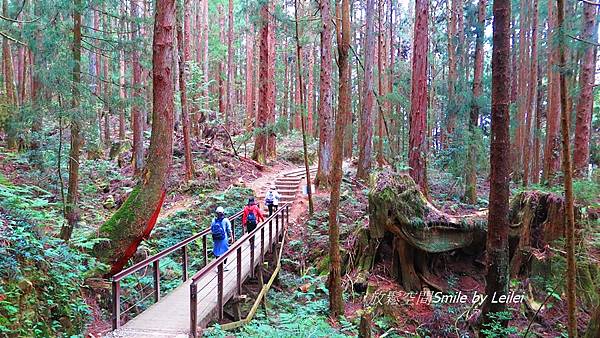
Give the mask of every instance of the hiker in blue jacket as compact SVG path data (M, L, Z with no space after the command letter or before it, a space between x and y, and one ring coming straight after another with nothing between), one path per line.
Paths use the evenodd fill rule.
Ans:
M219 206L216 210L216 216L213 220L211 224L211 231L214 244L213 253L215 256L217 258L226 253L229 248L229 242L233 237L232 229L230 221L224 215L224 208ZM226 271L230 270L226 267L227 259L225 259L224 264L224 270Z

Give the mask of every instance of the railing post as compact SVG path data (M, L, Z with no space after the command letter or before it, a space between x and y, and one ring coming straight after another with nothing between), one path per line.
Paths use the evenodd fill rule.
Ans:
M156 303L160 300L160 275L159 264L159 260L156 260L158 261L153 262L153 269L154 289L154 297Z
M287 204L285 210L286 208L285 212L286 210L286 215L287 221L286 223L289 227L289 204Z
M190 333L193 338L197 338L197 286L193 281L190 285Z
M261 232L261 241L260 262L262 263L264 260L264 241L265 229L263 225L261 228L260 234Z
M275 217L276 231L277 238L279 238L279 217L280 213L278 212L277 212Z
M235 224L235 219L233 219L229 222L231 223L232 235L232 242L235 242L236 241Z
M184 245L182 248L182 268L183 282L186 282L188 278L188 260L187 247Z
M270 219L269 222L269 239L268 244L269 242L268 247L269 251L271 250L272 240L272 219Z
M120 281L113 281L112 284L112 293L113 297L112 302L112 326L113 330L120 328Z
M237 249L237 294L241 296L241 288L242 276L241 278L242 272L242 248L240 245Z
M224 306L223 297L223 262L221 262L218 266L218 294L217 298L218 308L218 319L221 320L223 319L223 310Z
M254 259L255 253L254 255L255 239L255 234L250 237L250 274L253 279L254 277Z
M207 235L204 235L202 239L203 245L203 259L204 257L203 267L207 265L208 258L207 243Z

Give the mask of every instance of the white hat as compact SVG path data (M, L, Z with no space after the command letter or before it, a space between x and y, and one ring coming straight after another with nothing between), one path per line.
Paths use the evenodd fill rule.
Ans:
M224 214L224 208L220 206L218 208L217 206L216 213Z

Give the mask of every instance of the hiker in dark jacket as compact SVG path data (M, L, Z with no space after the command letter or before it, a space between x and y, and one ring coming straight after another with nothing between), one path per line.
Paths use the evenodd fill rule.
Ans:
M260 209L256 204L253 197L248 200L248 204L245 207L243 211L242 222L243 227L247 233L252 232L256 227L258 223L264 221L265 218Z

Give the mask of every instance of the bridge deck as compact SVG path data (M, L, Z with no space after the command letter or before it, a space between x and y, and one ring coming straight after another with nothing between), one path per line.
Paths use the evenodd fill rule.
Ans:
M113 337L187 337L189 333L190 319L190 287L191 279L184 283L124 325L121 329L113 332ZM217 294L217 270L215 269L199 281L198 300L198 322L201 327L206 326L218 311ZM227 266L230 271L224 271L223 278L223 286L224 302L228 301L236 292L237 284L237 255L233 254L228 259ZM250 263L250 240L242 244L242 284L251 274ZM265 242L264 249L266 254L276 237L275 224L273 224L271 237L269 234L269 227L265 224ZM254 267L261 262L260 252L261 248L260 236L257 236L254 245ZM245 236L239 239L239 241L245 241Z

